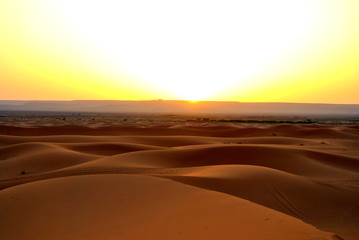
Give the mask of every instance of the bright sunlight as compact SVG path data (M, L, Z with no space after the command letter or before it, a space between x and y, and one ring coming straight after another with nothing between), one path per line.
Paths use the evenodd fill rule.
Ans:
M90 1L86 0L80 1L62 0L57 2L56 8L63 8L62 12L66 12L65 24L70 27L79 40L88 47L109 59L114 71L118 68L124 69L136 78L149 82L170 92L178 98L193 100L201 100L230 87L235 83L245 86L251 78L264 72L275 64L278 57L286 53L287 48L298 48L312 33L312 27L314 15L317 11L315 4L310 1L298 1L294 4L290 1L283 0L277 1L261 1L260 7L258 1L195 1L189 0L173 2L164 0L150 1L135 0L131 1Z
M358 103L359 99L356 90L359 86L359 44L359 1L353 0L217 0L183 0L179 1L165 0L25 0L1 0L0 5L1 36L0 41L0 77L4 79L0 91L3 99L114 99L133 100L166 99L238 101L273 101ZM331 97L334 90L339 93L336 98Z

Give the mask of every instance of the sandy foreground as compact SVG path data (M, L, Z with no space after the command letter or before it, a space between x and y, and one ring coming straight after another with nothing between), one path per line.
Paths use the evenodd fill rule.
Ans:
M0 126L0 239L10 240L130 239L240 239L247 240L273 239L313 240L336 239L359 240L359 127L337 127L313 125L271 125L263 127L217 126L195 126L173 125L169 126L112 126L95 128L83 126L34 126L30 127Z

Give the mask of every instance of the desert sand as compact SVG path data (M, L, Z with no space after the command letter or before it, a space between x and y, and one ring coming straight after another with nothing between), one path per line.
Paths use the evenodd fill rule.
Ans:
M258 240L263 239L290 240L340 239L359 240L359 126L289 125L241 126L233 124L219 125L198 125L174 124L163 126L107 126L99 127L77 126L0 126L0 237L5 240L124 239L128 240L147 239L228 239Z

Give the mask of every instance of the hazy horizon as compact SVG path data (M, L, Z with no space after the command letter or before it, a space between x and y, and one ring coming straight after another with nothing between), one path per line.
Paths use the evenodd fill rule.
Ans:
M267 116L271 115L294 116L344 116L359 117L359 104L330 104L308 103L264 103L258 102L202 101L164 100L153 100L137 101L131 100L127 101L121 100L85 100L63 101L30 101L0 100L0 112L80 112L107 113L160 114L218 114Z
M164 99L158 98L156 99L138 99L134 100L130 99L40 99L36 100L28 99L0 99L0 103L2 101L34 102L61 102L82 101L130 101L134 102L155 101L179 101L192 103L205 102L220 102L227 103L225 102L232 103L266 103L270 104L271 103L281 103L286 104L284 103L293 104L318 104L339 105L359 105L359 103L341 103L319 102L297 102L275 101L271 102L267 101L251 101L229 100L197 100L175 99Z

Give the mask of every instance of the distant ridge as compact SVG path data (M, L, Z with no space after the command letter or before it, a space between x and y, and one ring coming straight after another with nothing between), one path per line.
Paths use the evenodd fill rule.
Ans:
M137 101L107 100L85 100L63 101L34 101L0 100L0 111L4 112L6 111L17 112L21 111L38 112L80 112L103 113L131 113L154 114L218 114L245 115L285 115L296 116L300 115L311 116L338 116L359 117L359 104L328 104L306 103L288 103L228 102L204 101L194 102L175 100L159 100Z

